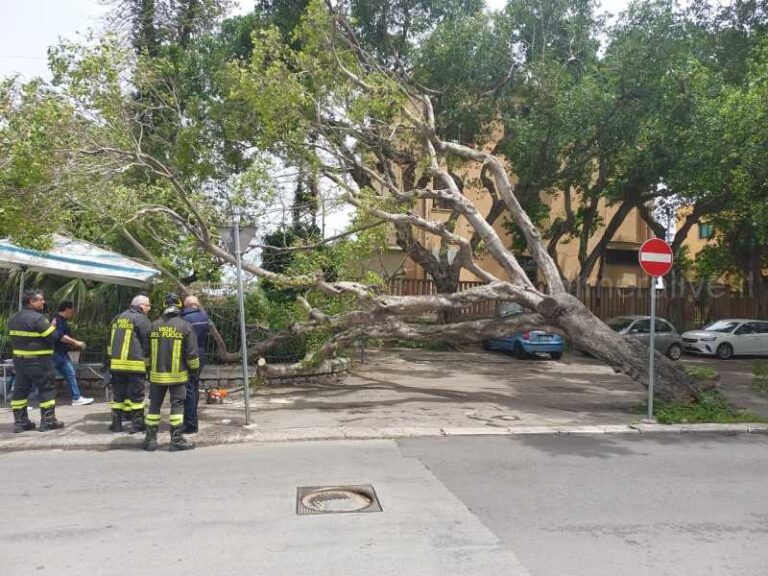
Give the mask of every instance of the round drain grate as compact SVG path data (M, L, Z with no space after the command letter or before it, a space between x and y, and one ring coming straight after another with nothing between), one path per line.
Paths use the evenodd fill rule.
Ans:
M342 489L334 488L332 489L324 489L311 492L301 498L301 502L306 508L320 512L352 512L361 510L370 506L373 501L371 497L363 493L348 489Z

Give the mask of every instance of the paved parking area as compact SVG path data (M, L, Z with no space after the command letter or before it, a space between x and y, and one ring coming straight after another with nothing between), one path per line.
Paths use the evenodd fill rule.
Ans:
M541 358L517 360L511 354L478 350L455 352L436 352L403 349L392 351L366 353L366 363L355 363L351 376L340 383L299 387L269 388L260 391L256 404L265 425L287 426L291 422L302 421L301 425L373 427L396 426L505 428L518 425L595 425L630 424L643 418L636 410L646 397L645 389L627 377L579 353L567 353L558 361ZM768 396L761 396L751 389L751 359L724 361L685 357L684 363L711 366L722 373L722 389L734 403L768 418Z

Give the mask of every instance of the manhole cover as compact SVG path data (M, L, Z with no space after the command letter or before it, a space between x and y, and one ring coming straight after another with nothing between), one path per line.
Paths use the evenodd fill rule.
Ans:
M297 492L297 515L303 515L338 513L351 513L380 512L382 509L374 489L371 485L353 485L349 486L309 487L298 487Z

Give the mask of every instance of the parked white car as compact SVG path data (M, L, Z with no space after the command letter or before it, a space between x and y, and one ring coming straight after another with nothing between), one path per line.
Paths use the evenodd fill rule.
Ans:
M684 350L691 353L707 355L714 355L721 359L728 359L735 355L768 355L768 321L764 321L749 319L726 319L717 321L699 330L687 331L682 334L682 339Z

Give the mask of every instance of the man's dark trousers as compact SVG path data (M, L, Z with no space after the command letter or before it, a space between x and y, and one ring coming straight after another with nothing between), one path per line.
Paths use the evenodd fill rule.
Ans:
M184 402L184 433L196 433L198 430L198 418L197 411L199 400L199 372L195 373L191 373L186 388L186 396Z

